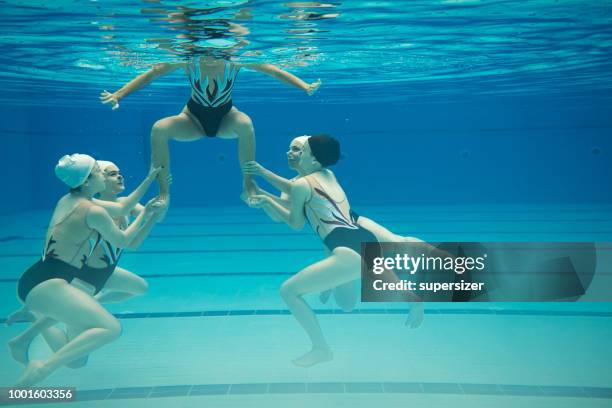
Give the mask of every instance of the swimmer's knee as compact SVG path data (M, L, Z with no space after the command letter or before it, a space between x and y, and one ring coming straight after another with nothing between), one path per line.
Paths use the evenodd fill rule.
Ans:
M136 286L136 295L142 295L146 294L149 290L149 285L147 281L141 278L140 278L137 285Z
M106 330L109 337L109 340L112 341L117 339L121 336L122 332L122 327L120 323L117 319L113 317L113 318L106 322L103 328Z
M298 294L293 284L289 282L284 282L281 286L279 291L282 298L285 299L296 297Z
M140 277L138 277L136 281L131 285L130 291L131 295L136 296L141 296L147 293L149 289L149 285L147 281Z
M168 129L169 127L167 122L164 118L155 122L152 128L151 134L151 138L154 140L166 140L169 138L168 133Z
M252 137L254 134L254 127L252 121L250 117L246 115L241 115L236 121L235 125L237 133L240 137Z
M84 367L88 362L89 355L84 357L80 358L71 362L66 365L69 368L74 369L78 369Z

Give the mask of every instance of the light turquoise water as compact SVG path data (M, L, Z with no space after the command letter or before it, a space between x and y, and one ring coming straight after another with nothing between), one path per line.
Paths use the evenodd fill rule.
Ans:
M287 313L277 291L283 279L322 256L322 246L308 229L298 234L281 225L268 223L261 214L240 208L205 209L174 209L138 252L126 254L120 265L147 278L151 288L148 294L121 304L109 305L109 309L120 316L124 331L120 339L93 354L87 366L79 370L60 369L41 385L76 386L88 400L74 406L212 406L397 406L404 404L471 406L610 406L612 377L608 367L612 357L608 341L612 333L612 307L607 303L529 303L427 304L424 325L413 331L403 326L402 304L359 304L357 313L345 314L311 297L307 300L318 310L321 324L336 356L332 362L307 369L295 367L290 361L309 347L304 333ZM542 205L536 206L404 207L370 207L360 211L395 230L437 240L477 237L484 240L610 240L611 207ZM49 214L41 211L2 217L5 236L0 242L0 258L6 279L0 283L0 316L5 316L17 306L14 279L35 259ZM12 384L22 369L3 352L0 356L0 384ZM0 330L0 342L5 342L25 327L24 323ZM38 340L32 345L31 358L48 355L47 346ZM609 271L598 269L595 279L609 279Z

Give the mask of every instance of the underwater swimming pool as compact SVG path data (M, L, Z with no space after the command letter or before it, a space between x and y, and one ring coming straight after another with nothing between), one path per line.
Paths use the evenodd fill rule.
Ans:
M164 138L203 139L188 143L170 142L173 183L169 213L139 249L122 254L120 266L145 278L149 292L120 303L105 305L121 324L121 337L91 353L87 364L80 369L60 368L37 386L76 388L75 406L356 407L454 406L459 407L611 407L612 313L611 291L612 178L612 1L555 0L493 1L463 0L284 2L253 0L170 1L4 0L0 6L0 128L3 183L0 204L0 324L21 305L15 293L20 275L39 259L53 207L68 188L52 172L61 156L77 152L116 162L125 178L126 193L137 187L153 161L166 166L158 145ZM407 304L359 302L350 313L331 300L324 304L316 293L304 296L315 312L333 354L333 360L303 369L291 361L309 349L308 338L288 309L283 282L325 256L323 243L308 226L297 232L240 201L242 175L239 161L255 152L254 144L244 148L256 134L256 161L286 178L303 163L286 155L295 136L323 133L336 137L342 146L340 160L332 167L354 210L399 234L434 242L486 242L596 243L598 267L580 302L426 302L423 325L415 330L406 326ZM6 350L0 354L0 390L15 384L24 369ZM0 343L6 344L30 326L22 322L0 328ZM48 358L51 350L39 335L30 346L29 360ZM320 158L305 141L294 156ZM179 116L184 121L178 131L159 119ZM189 100L197 100L198 107L179 114ZM141 202L159 194L155 185ZM135 77L129 93L124 86Z
M361 303L353 313L344 313L333 304L324 305L310 297L334 352L334 361L306 369L294 366L290 360L307 348L307 341L278 295L279 284L299 269L322 256L322 248L313 236L294 232L279 224L268 225L264 217L245 208L175 209L139 251L124 255L122 266L146 277L150 286L148 294L108 308L121 319L123 337L93 354L87 366L77 371L64 368L40 385L77 387L77 406L115 406L120 398L122 406L308 406L315 403L325 406L397 406L414 403L430 406L446 403L465 406L608 406L612 397L609 368L612 309L609 303L428 303L423 326L413 331L403 325L406 313L402 304ZM462 237L478 237L490 240L557 240L610 239L607 225L612 223L612 208L575 206L503 206L449 208L439 207L365 207L361 211L399 231L414 231L431 240L453 239L460 229ZM21 271L36 259L36 249L48 215L42 210L2 218L7 234L0 243L0 256L7 269L0 285L3 300L1 314L5 316L19 305L14 296L15 282ZM2 358L1 384L12 384L23 369L5 353ZM38 339L32 344L31 359L49 354L48 347ZM3 343L24 328L23 322L1 330ZM610 279L607 271L597 270L596 279ZM28 230L23 229L22 219L30 219ZM470 221L473 217L482 220L478 225Z

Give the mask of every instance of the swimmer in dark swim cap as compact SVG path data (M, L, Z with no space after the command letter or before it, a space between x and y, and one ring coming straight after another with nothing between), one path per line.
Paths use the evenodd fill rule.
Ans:
M291 180L284 179L254 162L247 162L243 168L244 173L262 177L282 192L280 198L258 187L258 193L248 200L250 207L263 209L273 220L285 222L294 229L301 229L307 220L323 242L328 252L326 258L303 269L284 283L281 288L281 294L292 313L307 333L312 343L312 350L293 361L296 365L307 367L332 359L332 352L326 341L313 311L303 299L304 295L311 293L328 293L333 290L336 300L343 310L348 311L354 307L357 299L354 285L361 276L361 242L401 241L424 242L413 238L399 237L373 221L354 213L342 188L329 167L337 163L340 157L340 143L335 139L326 135L296 137L291 143L287 155L289 166L298 172L298 176ZM411 293L406 295L412 303L407 324L414 328L421 324L423 317L423 307L417 296Z

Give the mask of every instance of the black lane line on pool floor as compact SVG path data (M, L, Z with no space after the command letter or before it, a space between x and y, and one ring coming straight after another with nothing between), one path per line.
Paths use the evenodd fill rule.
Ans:
M173 397L181 397L251 395L270 395L287 394L291 395L310 394L413 394L430 395L434 394L480 396L537 397L555 397L612 399L612 388L604 387L554 386L506 384L454 383L383 382L314 382L312 383L256 383L179 385L144 387L124 387L109 389L76 390L75 401L95 401L125 399L143 399ZM0 395L0 406L9 403L5 395Z
M315 248L235 248L231 249L227 248L215 249L187 249L165 250L140 250L133 252L126 252L123 256L155 255L168 254L195 254L218 253L273 253L280 252L284 253L297 252L323 252L323 247L317 247ZM22 253L0 254L0 258L17 258L40 257L40 253ZM603 251L612 251L612 246L598 246L596 250ZM610 232L602 232L600 233L612 235ZM588 232L588 234L593 234L592 232ZM570 241L568 244L572 244Z
M174 234L153 234L148 237L154 239L196 238L217 237L272 237L295 236L312 236L314 240L316 236L309 232L279 232L275 233L267 232L254 232L252 233L196 233ZM457 234L469 234L492 233L512 234L523 233L525 231L502 231L498 230L492 231L467 231L463 230L459 231L433 231L413 230L411 231L400 231L396 233L401 236L409 236L438 233ZM16 241L41 241L42 237L21 236L15 235L11 236L0 237L0 243ZM604 231L566 231L552 232L555 234L569 234L573 233L594 234L612 234L608 229ZM550 234L550 231L532 231L526 233ZM612 222L612 220L587 220L590 222ZM581 220L571 220L575 222Z
M247 278L250 276L291 276L295 274L294 272L204 272L200 273L187 273L165 274L139 274L140 277L148 279L180 278L207 277L240 277ZM0 283L17 283L20 278L0 278Z
M567 317L612 318L612 312L568 311L540 310L502 310L493 308L471 309L432 309L428 308L423 312L427 315L487 315L510 316L534 316ZM175 318L190 317L239 316L267 316L290 315L290 311L286 309L244 309L240 310L209 310L199 311L165 312L116 313L113 315L119 319ZM400 315L409 313L409 309L374 309L360 308L349 312L345 312L340 309L315 309L314 312L318 315ZM0 318L0 324L5 324L6 318Z

